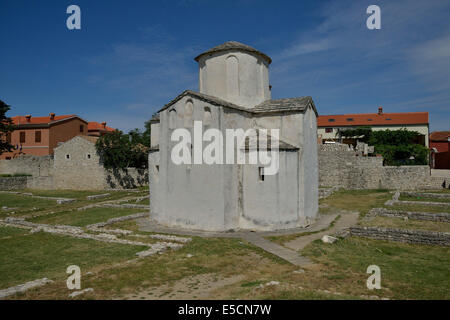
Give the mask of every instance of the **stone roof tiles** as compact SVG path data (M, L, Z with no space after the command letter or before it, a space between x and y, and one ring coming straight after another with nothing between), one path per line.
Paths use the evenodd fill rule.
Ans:
M190 90L186 90L172 100L160 109L157 114L162 111L168 108L185 96L189 95L214 105L220 106L253 114L261 114L283 112L290 112L299 111L304 112L310 106L318 116L318 114L312 98L309 96L294 98L289 98L272 100L268 100L252 108L245 108L219 98ZM159 121L159 116L155 115L152 118L153 123Z
M270 57L263 53L250 46L241 43L236 41L229 41L214 47L198 55L195 59L198 62L201 57L205 55L223 51L234 50L238 50L253 53L262 57L263 58L270 64L272 61Z
M265 101L255 107L250 109L251 112L256 113L269 113L273 112L294 111L305 111L310 105L315 112L317 116L318 114L314 104L312 97L308 96L303 97L289 98L277 99L273 100L273 99Z

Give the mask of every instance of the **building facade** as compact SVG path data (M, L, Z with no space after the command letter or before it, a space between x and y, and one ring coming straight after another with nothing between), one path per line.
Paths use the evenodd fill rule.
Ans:
M16 116L11 118L16 129L6 137L7 141L15 148L14 151L2 153L0 159L12 159L22 155L32 155L39 156L52 155L54 149L61 143L69 140L78 135L86 135L88 131L88 122L75 115L56 115L53 113L46 117L32 117L31 115L21 116Z
M396 130L405 129L409 131L416 131L420 133L417 142L427 147L429 146L429 116L428 112L388 113L384 113L382 107L379 106L378 113L362 114L327 115L322 115L318 117L318 137L322 142L331 141L340 141L339 132L343 130L359 127L371 127L373 131L384 130Z
M271 230L293 228L307 225L316 218L318 207L317 111L311 97L304 97L272 100L268 69L271 59L266 55L246 45L236 42L228 42L202 53L194 59L199 63L199 92L186 90L162 108L151 120L151 150L149 156L149 165L151 218L162 225L200 230L221 231L241 229L256 230ZM276 174L265 176L266 168L260 164L238 163L187 163L176 164L172 157L175 144L173 137L175 130L183 128L195 138L197 129L205 132L209 129L216 129L217 138L226 137L228 130L279 129L279 168ZM244 143L236 147L244 150L246 159L253 150ZM259 148L268 142L258 136ZM195 151L195 142L190 148ZM223 155L227 151L223 145Z
M450 131L436 131L431 133L430 138L431 160L431 167L434 169L450 169Z

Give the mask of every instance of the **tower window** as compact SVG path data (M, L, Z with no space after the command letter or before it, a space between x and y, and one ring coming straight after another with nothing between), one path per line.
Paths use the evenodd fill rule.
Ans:
M70 159L70 155L69 154L65 154L67 155L65 156L68 161Z
M80 125L79 129L81 134L82 133L84 132L84 125Z

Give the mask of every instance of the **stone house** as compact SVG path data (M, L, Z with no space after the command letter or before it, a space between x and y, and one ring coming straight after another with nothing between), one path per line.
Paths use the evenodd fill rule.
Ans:
M149 157L150 196L151 218L163 225L201 230L220 231L235 229L266 230L286 229L308 225L317 216L318 206L317 111L311 96L272 100L268 67L272 59L256 49L237 42L227 42L203 53L195 58L199 65L199 92L186 90L163 107L151 120L151 149ZM176 129L184 128L195 138L196 123L201 121L201 130L216 129L225 137L227 129L279 129L279 169L275 175L264 175L266 168L258 164L175 164L172 155L174 144L172 136ZM245 149L247 157L251 151L247 144L236 147Z
M148 175L147 170L143 169L129 168L125 170L106 170L103 165L101 157L97 152L95 144L99 137L87 136L77 136L54 149L53 185L55 189L101 190L114 188L133 188L148 184Z

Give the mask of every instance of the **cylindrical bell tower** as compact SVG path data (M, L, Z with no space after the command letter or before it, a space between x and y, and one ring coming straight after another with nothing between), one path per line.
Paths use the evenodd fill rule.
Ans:
M251 108L271 98L269 83L269 74L268 69L271 62L271 58L255 49L249 46L234 41L230 41L209 50L199 55L195 59L199 64L199 92L205 94L217 97L245 108Z

